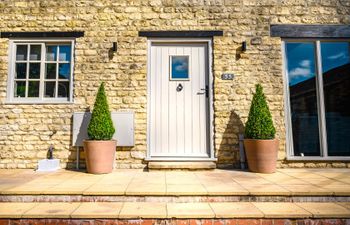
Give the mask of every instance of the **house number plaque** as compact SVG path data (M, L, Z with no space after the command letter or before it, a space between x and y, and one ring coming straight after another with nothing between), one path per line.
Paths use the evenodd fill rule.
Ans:
M223 73L221 77L222 79L223 80L233 80L234 76L234 74L230 73L224 73L224 75Z

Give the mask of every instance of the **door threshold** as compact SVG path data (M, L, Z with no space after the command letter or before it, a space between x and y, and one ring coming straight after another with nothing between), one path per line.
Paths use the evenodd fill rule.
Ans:
M152 171L153 170L211 170L216 169L216 163L212 161L181 161L174 162L164 161L152 161L148 162L148 169Z
M149 158L145 158L144 161L149 162L217 162L217 158L190 158L172 157L147 157Z

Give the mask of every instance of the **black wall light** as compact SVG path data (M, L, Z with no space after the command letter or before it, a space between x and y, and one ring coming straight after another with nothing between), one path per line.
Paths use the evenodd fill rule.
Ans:
M247 50L247 42L245 41L242 42L241 51L244 52Z
M115 52L117 51L117 42L113 42L112 50Z

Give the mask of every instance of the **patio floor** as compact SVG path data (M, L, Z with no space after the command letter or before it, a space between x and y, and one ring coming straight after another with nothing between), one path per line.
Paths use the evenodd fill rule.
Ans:
M0 195L87 195L91 196L96 195L127 196L245 196L249 195L258 196L350 196L350 169L279 169L275 174L257 174L244 171L230 170L219 170L194 172L188 171L172 171L144 172L140 170L117 170L110 174L98 175L93 175L82 172L65 170L61 170L56 172L36 172L32 170L0 170Z
M275 174L257 174L239 170L187 171L164 171L146 172L139 170L117 170L110 174L94 175L79 171L62 170L54 172L36 172L32 170L16 170L0 170L0 219L0 224L7 224L18 223L29 224L33 222L56 224L85 224L84 219L94 219L90 224L95 224L97 218L113 219L113 221L105 221L105 224L115 224L122 219L123 224L131 223L142 224L157 224L164 220L172 220L171 224L215 224L217 219L222 224L287 224L300 220L304 222L331 219L337 219L338 224L350 224L350 169L279 169ZM64 221L50 221L55 218L61 219ZM199 221L191 223L191 218ZM42 221L30 221L34 218Z

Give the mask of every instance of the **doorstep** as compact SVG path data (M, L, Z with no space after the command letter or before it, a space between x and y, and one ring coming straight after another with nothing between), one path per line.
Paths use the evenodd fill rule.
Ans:
M325 218L330 219L339 218L341 219L350 218L350 209L348 204L334 203L329 202L317 203L308 202L302 203L292 203L270 202L263 203L259 202L211 203L206 202L198 203L165 203L160 202L156 203L144 202L115 202L65 203L59 202L41 203L15 203L0 203L0 218L15 219L21 218L26 219L36 218L37 219L50 218L73 219L106 218L113 219L238 219L316 219Z
M215 162L205 161L190 161L192 162L185 161L187 162L181 161L174 162L164 161L149 161L148 164L148 169L151 170L211 170L216 169L216 164Z

